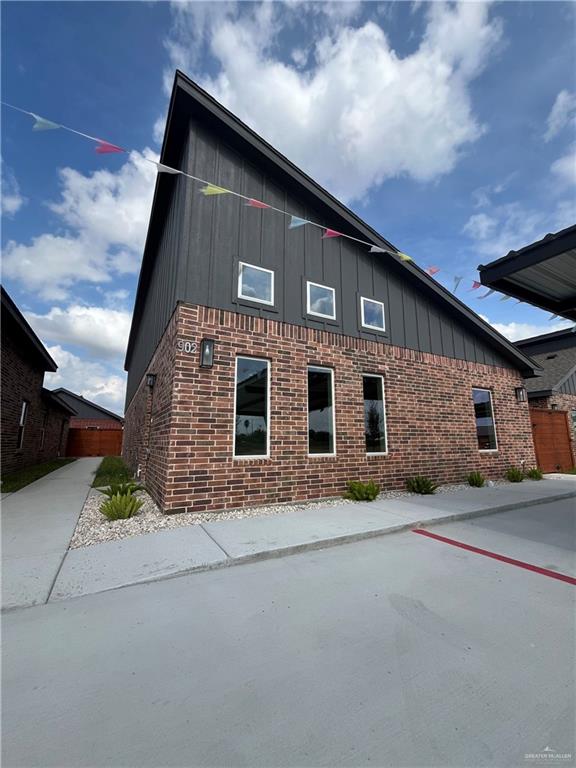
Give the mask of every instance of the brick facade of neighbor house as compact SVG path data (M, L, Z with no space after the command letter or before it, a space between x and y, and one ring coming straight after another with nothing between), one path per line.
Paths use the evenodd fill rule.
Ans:
M13 340L6 323L2 330L2 356L1 377L2 397L1 420L1 439L2 473L8 474L22 468L64 455L68 431L69 413L54 406L42 388L45 370L27 350L20 340ZM23 400L29 402L21 449L17 445L22 404Z
M70 420L70 427L78 429L92 429L115 430L121 431L123 427L122 423L113 419L84 418L80 417L72 416Z
M576 462L576 395L566 394L560 392L556 392L546 397L536 398L531 398L529 404L531 409L542 410L552 410L565 411L567 414L568 423L571 440L572 454Z
M341 495L349 479L376 480L385 488L403 488L407 477L422 473L439 482L462 482L470 471L479 470L489 477L500 477L511 464L535 465L528 404L516 402L515 387L522 385L522 375L514 369L465 361L211 308L181 304L177 308L147 370L158 375L152 393L143 379L127 410L124 455L130 466L137 470L161 509L166 512L215 510ZM255 459L233 458L235 361L237 355L265 358L270 361L270 458ZM332 457L308 457L307 365L321 365L334 370L336 455ZM388 455L368 456L365 449L362 373L382 374L385 384ZM488 453L478 451L472 394L472 387L491 388L499 450ZM214 367L207 369L198 367L198 356L177 349L176 340L197 342L206 337L216 340Z

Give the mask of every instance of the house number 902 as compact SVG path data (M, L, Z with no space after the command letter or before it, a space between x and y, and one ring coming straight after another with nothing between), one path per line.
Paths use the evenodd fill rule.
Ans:
M197 343L195 342L186 341L182 340L177 340L177 349L184 352L188 354L195 353L197 349Z

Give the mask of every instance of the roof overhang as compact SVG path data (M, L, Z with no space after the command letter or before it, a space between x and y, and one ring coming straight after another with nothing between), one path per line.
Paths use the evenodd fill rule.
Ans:
M483 285L576 322L576 224L555 234L548 234L543 239L488 264L479 266L480 278Z
M3 286L0 286L2 311L6 312L6 316L14 324L13 326L21 339L24 339L27 346L36 356L44 371L56 372L58 367L40 340L22 314Z

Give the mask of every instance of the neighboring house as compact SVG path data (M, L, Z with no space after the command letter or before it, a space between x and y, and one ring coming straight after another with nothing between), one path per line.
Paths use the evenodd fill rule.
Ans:
M43 388L44 373L48 371L53 372L57 370L56 364L10 297L5 289L1 286L1 344L2 348L1 383L1 464L2 474L8 474L21 468L65 455L67 436L71 409L48 390Z
M52 392L75 413L70 420L70 427L68 436L67 451L67 456L95 456L120 455L122 446L123 418L99 405L63 388L59 388Z
M158 175L127 353L128 389L123 453L163 511L206 510L341 495L350 479L375 480L387 488L402 488L407 477L421 473L442 482L461 481L474 469L496 478L512 464L535 465L528 406L522 385L536 370L532 361L415 264L403 261L393 246L181 73L176 74L160 162L368 242L389 253L370 253L370 248L340 237L322 239L322 229L307 225L289 229L290 218L272 210L261 210L232 195L203 196L196 182L166 172Z
M539 466L545 471L556 471L573 467L576 455L576 334L572 329L568 329L515 342L520 350L531 357L543 370L543 374L539 377L526 380L525 385L527 390L530 409L536 411L543 411L547 413L532 413L532 418L536 455Z

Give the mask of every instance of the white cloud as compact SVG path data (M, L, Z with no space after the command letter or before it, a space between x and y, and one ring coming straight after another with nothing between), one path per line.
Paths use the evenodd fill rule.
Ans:
M131 319L129 312L111 308L92 306L71 305L64 309L54 306L44 315L26 311L25 316L39 337L48 341L74 345L82 348L90 355L106 359L117 358L125 354ZM122 290L122 299L127 298Z
M474 239L478 239L482 240L491 237L494 232L498 222L492 217L484 213L480 213L471 216L465 225L463 231Z
M576 143L569 148L566 154L561 157L554 162L551 167L551 171L561 184L571 186L576 185Z
M3 161L0 161L1 167L1 192L0 196L1 206L1 212L3 216L11 217L15 215L26 202L26 198L21 195L18 183L13 173Z
M126 382L124 374L97 362L86 361L64 349L60 345L46 347L58 366L58 371L54 373L47 373L45 377L45 387L52 389L63 387L83 396L119 414L123 414Z
M62 192L60 201L49 203L50 209L58 216L65 230L59 234L45 233L34 238L27 244L9 241L4 250L3 269L6 276L18 281L28 289L49 300L62 300L69 296L71 287L80 282L103 283L111 281L115 275L136 274L139 269L149 216L156 172L154 165L143 158L156 160L157 156L148 148L144 153L131 152L127 161L116 173L104 169L86 176L70 168L63 169L60 173Z
M569 328L575 324L567 320L557 321L539 324L522 322L511 322L507 323L491 322L488 317L482 316L484 320L499 332L511 341L515 341Z
M209 4L176 4L173 37L166 43L173 65L192 73L207 90L331 191L345 200L361 198L389 177L408 175L420 181L430 181L453 170L464 148L485 131L473 113L468 86L490 59L502 34L498 19L490 19L487 3L429 4L425 31L416 51L402 58L393 50L383 29L371 21L359 27L349 25L359 8L342 3L322 5L308 4ZM305 13L310 13L310 25L316 39L307 71L281 60L276 53L280 35ZM206 78L197 71L197 57L204 44L220 68L215 76ZM171 69L165 84L172 81Z
M545 142L548 142L555 137L571 122L576 118L576 93L571 93L566 90L561 90L558 94L547 120L547 129L544 135Z

